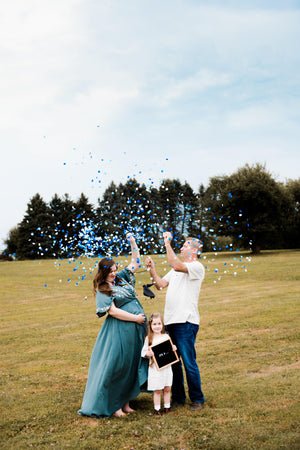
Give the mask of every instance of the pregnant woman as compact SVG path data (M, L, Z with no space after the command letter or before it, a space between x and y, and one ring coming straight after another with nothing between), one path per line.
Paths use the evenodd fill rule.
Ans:
M124 269L117 274L117 264L110 258L103 258L98 264L97 273L94 279L94 290L96 297L96 310L98 317L108 314L98 336L91 357L87 382L81 409L77 412L82 415L94 417L108 417L112 415L120 417L132 412L129 402L138 396L147 380L147 361L140 357L147 329L146 319L142 306L136 297L135 288L135 278L134 274L140 265L140 254L133 235L129 235L128 239L131 245L131 263Z

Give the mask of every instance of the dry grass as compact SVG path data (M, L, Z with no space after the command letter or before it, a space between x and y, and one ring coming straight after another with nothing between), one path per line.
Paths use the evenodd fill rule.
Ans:
M202 412L192 413L188 405L162 418L152 416L152 396L142 393L134 402L138 412L123 419L91 419L77 416L84 390L91 351L103 320L96 318L91 282L95 260L70 261L0 262L1 304L1 448L17 448L148 449L275 449L280 448L295 449L300 447L298 426L299 422L299 271L300 253L296 251L277 251L252 257L248 254L206 254L202 261L207 267L199 304L201 324L197 340L197 352L206 404ZM156 299L146 300L142 295L142 284L149 281L147 271L137 274L137 291L147 315L154 311L163 311L165 292L156 292ZM156 256L158 271L162 274L169 270L165 258Z

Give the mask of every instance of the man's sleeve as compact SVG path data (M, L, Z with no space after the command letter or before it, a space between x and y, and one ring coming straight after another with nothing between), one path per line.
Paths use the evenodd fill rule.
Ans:
M186 264L188 271L189 278L192 280L197 280L197 279L202 281L204 278L205 274L205 270L203 266L200 262L196 261L194 262L193 262Z
M169 283L170 282L171 274L173 270L172 268L163 278L163 279Z

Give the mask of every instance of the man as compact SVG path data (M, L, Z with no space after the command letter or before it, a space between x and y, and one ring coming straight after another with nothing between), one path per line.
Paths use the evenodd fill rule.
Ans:
M205 274L205 270L198 258L198 254L202 247L202 242L195 238L187 238L181 249L181 256L183 263L176 255L171 246L172 234L166 231L163 235L168 261L172 268L162 279L156 272L154 262L150 257L147 258L146 263L153 281L157 289L161 289L168 287L166 295L166 299L164 317L166 328L173 342L177 347L177 351L183 362L185 369L189 394L192 403L191 410L197 410L202 408L205 400L201 387L201 383L200 372L196 360L195 342L200 322L198 307L198 301L201 285ZM172 366L173 370L172 403L173 407L184 405L186 398L182 365L181 360Z

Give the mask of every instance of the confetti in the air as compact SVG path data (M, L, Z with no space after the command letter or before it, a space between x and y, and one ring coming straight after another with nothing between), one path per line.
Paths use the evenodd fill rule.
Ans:
M54 263L58 271L62 271L61 256L68 259L68 263L71 269L65 278L60 274L59 283L71 283L77 287L93 273L97 265L94 259L106 256L113 258L127 257L130 247L126 234L132 233L135 237L142 255L155 254L162 258L163 272L167 272L170 268L166 256L162 233L168 230L168 223L171 214L176 214L179 218L184 219L184 211L177 207L173 212L166 206L165 217L164 221L157 220L151 192L153 185L159 185L168 196L170 186L163 184L162 174L167 175L166 166L157 168L157 178L153 175L147 179L147 184L140 184L137 180L135 189L129 197L125 192L121 192L118 186L109 193L105 190L109 200L102 199L101 207L95 208L95 216L89 218L86 214L80 213L67 224L63 224L57 219L54 233L49 236L48 248L43 248L39 243L47 230L40 226L33 235L34 244L37 248L37 252L44 256L47 252L55 257L54 248L57 253L57 259ZM220 281L224 275L236 276L241 269L246 272L250 262L250 257L246 262L241 254L238 261L224 262L224 270L217 266L214 256L223 251L228 252L241 252L238 248L234 251L232 243L220 244L216 236L215 241L211 242L213 253L209 255L203 253L200 257L209 277L213 277L214 283ZM86 164L89 159L99 162L90 181L91 187L102 190L104 181L107 185L107 169L114 160L97 156L90 150L87 155L81 155L81 161L64 161L63 166ZM133 183L145 172L135 165L133 172L126 175L126 183ZM172 244L175 252L179 254L181 245L180 233L174 232ZM214 216L214 221L228 220ZM214 229L204 230L210 234L214 235ZM127 159L128 155L125 150L122 155ZM86 258L85 264L80 261L82 257ZM80 155L77 148L72 149ZM165 161L169 161L169 157L165 157ZM242 218L242 210L238 215ZM232 192L227 195L232 198ZM200 234L196 238L202 238ZM211 210L208 205L207 210ZM125 265L127 260L123 260Z

